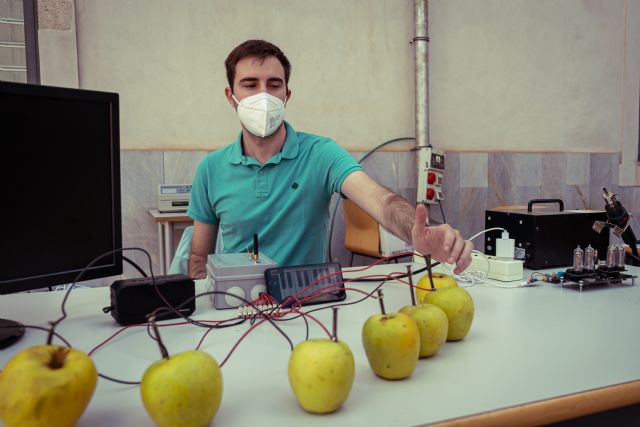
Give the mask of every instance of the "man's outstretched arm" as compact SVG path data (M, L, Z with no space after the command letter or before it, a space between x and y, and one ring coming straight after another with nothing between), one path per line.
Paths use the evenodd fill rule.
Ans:
M430 254L438 261L456 264L455 273L463 272L470 264L473 245L470 241L464 240L459 231L446 224L435 226L428 226L428 210L426 206L418 205L416 209L405 199L399 195L392 192L373 181L365 172L358 171L349 175L342 184L341 192L360 207L391 232L405 241L412 244L415 251L424 254Z

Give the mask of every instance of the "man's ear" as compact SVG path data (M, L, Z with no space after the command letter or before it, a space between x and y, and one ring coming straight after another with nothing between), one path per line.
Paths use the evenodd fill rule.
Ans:
M291 98L292 94L292 91L289 89L287 89L286 102L287 104Z
M226 87L225 90L225 96L227 99L230 105L235 109L237 108L237 104L232 97L233 93L230 87Z

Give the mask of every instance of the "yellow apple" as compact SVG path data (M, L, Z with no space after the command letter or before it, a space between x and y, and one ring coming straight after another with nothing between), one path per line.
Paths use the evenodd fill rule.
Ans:
M458 287L457 281L452 277L448 275L441 273L432 273L433 281L435 289L442 289L454 287ZM421 277L417 284L415 289L417 301L422 301L425 294L429 293L431 289L431 285L428 274Z
M347 399L351 390L355 373L355 365L352 353L347 344L342 341L334 341L330 339L314 339L301 342L295 347L289 360L288 369L289 383L298 402L302 408L308 412L322 414L334 412L340 408Z
M420 358L429 357L437 353L440 348L447 338L448 332L448 319L446 314L442 309L435 305L431 304L421 304L413 306L406 306L401 308L400 312L410 316L416 323L420 332L420 350L419 354Z
M471 326L474 315L474 303L469 293L463 288L456 287L454 288L448 288L427 292L422 302L434 304L440 307L446 314L449 320L447 341L455 341L462 340L467 334Z
M221 403L223 386L221 371L218 364L214 358L205 352L195 350L191 350L164 358L154 363L145 371L141 383L141 393L144 406L155 423L161 427L177 426L186 427L198 427L207 426L214 417Z
M362 335L363 343L367 358L372 369L377 375L385 379L403 379L408 377L412 374L416 367L420 349L420 334L415 321L408 315L401 313L389 313L387 314L376 314L369 317L363 326Z
M79 350L67 347L51 345L39 345L22 350L11 358L0 373L0 418L6 427L30 427L45 426L70 427L76 424L86 408L94 392L97 380L97 371L90 357Z

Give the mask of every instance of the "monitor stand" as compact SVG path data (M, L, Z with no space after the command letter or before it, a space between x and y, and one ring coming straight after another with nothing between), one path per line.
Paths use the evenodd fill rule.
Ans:
M25 330L23 325L17 322L11 320L5 319L0 319L0 350L6 348L10 346L19 340L23 335Z

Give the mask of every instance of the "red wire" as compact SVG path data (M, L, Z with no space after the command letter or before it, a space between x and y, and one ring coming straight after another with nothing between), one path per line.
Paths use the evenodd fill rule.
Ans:
M371 264L362 268L344 271L335 272L317 279L307 286L293 295L286 298L283 302L279 304L280 307L272 315L265 317L246 331L234 345L223 361L220 366L222 367L238 346L250 332L263 323L268 320L268 317L275 317L280 318L292 313L292 312L310 318L320 326L331 339L331 334L322 322L310 314L301 311L296 308L301 306L305 302L310 300L332 292L328 290L344 284L366 278L382 277L388 279L393 279L395 275L405 274L401 272L393 272L386 275L382 274L376 274L356 277L347 279L315 290L301 299L296 298L319 282L333 276L343 272L348 273L352 273L364 271L392 257L410 255L414 255L414 252L403 252L389 257L382 258ZM147 323L127 325L123 327L104 340L89 351L88 355L92 355L114 338L122 332L132 327L148 326ZM263 294L252 303L259 303L263 301L267 303L278 304L270 294ZM200 348L206 337L214 328L210 328L202 336L195 350L201 349ZM295 305L287 309L287 311L282 311L283 306L291 298L296 300ZM356 288L344 288L348 290L359 292L373 298L377 298L372 292L368 293ZM189 324L189 322L179 322L159 325L157 327L175 326ZM217 324L237 319L238 317L229 319L217 321L212 320L200 322ZM409 283L396 278L395 280L407 284Z
M291 297L292 298L298 301L298 296L306 291L317 283L328 278L338 274L345 273L352 273L357 272L364 271L386 260L400 256L413 255L418 254L414 252L402 252L386 257L382 258L369 265L359 269L344 271L338 271L319 278L310 283L310 284L293 295L292 295L284 299L281 304L285 305ZM374 275L377 277L385 275ZM366 278L364 277L359 277L358 279ZM337 283L339 284L346 283L345 282ZM397 273L400 274L405 274L403 273Z
M260 321L251 326L239 339L224 359L220 365L220 369L224 366L226 362L233 353L235 350L248 334L257 327L259 326L268 320L267 316Z
M355 278L351 278L322 288L317 289L307 295L303 298L296 301L295 306L299 306L303 305L303 303L326 294L332 293L332 291L324 291L336 286L366 278L377 277L383 277L387 279L393 279L400 282L404 283L408 285L409 283L403 280L397 278L393 275L401 275L405 273L399 272L393 272L386 275L381 274L377 275L373 275L363 276Z
M127 325L123 327L93 348L89 351L88 355L90 356L122 332L127 329L131 327L139 327L143 326L146 327L150 325L147 323L140 324L135 324ZM186 322L180 322L164 324L159 324L156 326L161 327L172 326L185 325L190 323L185 321ZM207 320L203 320L199 322L206 323L219 323L235 319L227 319L221 321Z
M195 349L198 350L199 350L203 342L206 337L214 328L210 328L204 333ZM235 317L237 318L233 318L218 322L219 325L220 323L238 319L241 317Z

